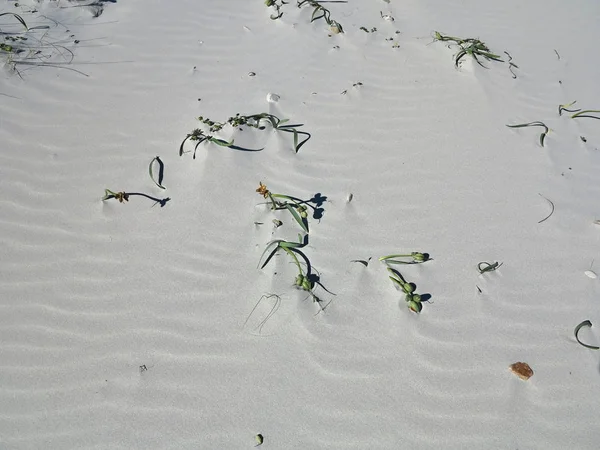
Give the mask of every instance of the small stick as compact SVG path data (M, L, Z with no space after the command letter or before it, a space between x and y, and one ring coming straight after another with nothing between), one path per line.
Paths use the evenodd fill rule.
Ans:
M559 54L555 48L554 51L557 56L558 60L562 59L561 58Z
M547 198L540 194L537 195L539 195L550 203L552 209L549 215L538 222L538 224L543 222L549 218L554 213L555 207L554 203Z

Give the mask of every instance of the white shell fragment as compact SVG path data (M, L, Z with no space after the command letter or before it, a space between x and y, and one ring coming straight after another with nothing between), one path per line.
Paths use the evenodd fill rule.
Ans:
M382 15L382 17L383 19L391 22L395 21L394 17L390 15L385 14L387 15Z
M279 101L280 97L278 94L272 93L268 93L266 97L267 102L271 103L275 103Z
M597 278L597 274L594 272L590 270L586 270L584 273L590 278L592 279L596 279Z

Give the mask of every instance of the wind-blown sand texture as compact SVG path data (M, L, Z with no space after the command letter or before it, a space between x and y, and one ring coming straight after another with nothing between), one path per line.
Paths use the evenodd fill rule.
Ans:
M576 325L588 318L595 326L581 330L579 338L595 346L600 342L600 283L583 272L599 270L600 208L600 120L558 115L558 105L578 101L571 108L600 109L599 79L600 5L597 1L355 0L324 4L345 32L332 35L323 19L310 22L312 7L288 3L277 21L262 0L121 0L102 3L101 15L78 1L3 2L0 11L20 13L30 26L49 25L34 32L55 66L6 65L0 79L0 249L0 449L248 449L262 433L264 449L580 449L600 447L600 352L579 346L572 333ZM326 197L320 221L309 215L310 243L304 249L329 292L316 290L327 306L324 311L293 284L296 268L282 251L262 270L256 267L266 244L273 239L296 240L299 227L287 211L272 212L255 191L261 180L273 192L309 199L316 194ZM296 155L289 132L223 129L217 136L264 151L244 153L209 143L179 157L178 146L202 116L223 121L232 115L266 112L288 119L313 135ZM409 310L378 257L415 251L428 252L433 261L394 267L431 297L419 315ZM479 38L506 61L478 65L467 55L455 69L456 48L432 40L434 30L453 36ZM146 197L101 201L105 188L171 199L162 207ZM148 164L157 154L164 163L164 191L149 179ZM542 120L550 129L542 148L539 143L540 128L508 129L506 125ZM518 361L529 363L536 375L523 382L508 367ZM24 32L10 16L0 17L2 32ZM497 270L479 274L477 264L503 262ZM281 96L276 104L265 101L269 92ZM514 59L514 80L504 50ZM368 266L350 261L371 259ZM274 229L272 218L284 221Z

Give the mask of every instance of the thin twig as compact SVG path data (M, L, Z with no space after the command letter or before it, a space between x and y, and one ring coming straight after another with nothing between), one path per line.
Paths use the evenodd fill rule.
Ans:
M537 194L539 195L550 203L552 209L549 215L538 222L538 224L543 222L545 221L554 213L555 207L554 203L550 200L542 195L543 194Z

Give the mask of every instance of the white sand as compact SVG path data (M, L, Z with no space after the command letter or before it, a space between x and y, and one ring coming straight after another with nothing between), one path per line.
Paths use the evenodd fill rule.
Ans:
M310 23L311 8L283 5L284 17L273 22L263 0L117 0L95 19L88 8L59 8L72 2L3 2L0 12L18 12L33 26L55 21L42 43L61 42L74 53L72 64L58 67L17 66L22 79L7 66L0 79L0 172L0 449L248 449L261 432L265 449L597 449L600 445L600 352L577 345L572 330L586 318L595 325L581 330L580 339L594 346L600 344L599 280L586 277L585 270L599 271L600 201L600 120L558 117L557 106L577 99L576 108L600 109L599 6L597 0L407 1L358 0L326 5L346 33L329 37L323 20ZM286 211L272 213L256 192L260 180L272 191L307 199L318 193L327 197L321 221L310 218L310 243L304 250L330 292L315 290L328 305L325 311L292 286L296 270L282 251L262 271L256 267L267 242L274 238L295 240L299 228ZM295 155L291 135L270 130L235 132L228 126L218 136L265 149L260 153L244 153L209 144L179 158L178 147L200 115L223 121L235 114L270 112L303 126L313 136ZM430 252L433 260L421 265L395 266L432 299L419 315L409 311L378 258L388 253ZM488 71L467 58L458 70L453 66L456 50L431 40L434 29L458 37L478 37L504 58L506 49L519 67L513 80L507 63L487 63ZM135 195L126 203L101 200L105 188L171 198L163 208ZM148 176L148 164L158 154L165 165L164 192ZM538 143L540 128L509 129L504 125L541 120L551 128L543 148ZM526 382L507 369L516 361L528 362L536 374ZM504 263L497 271L479 275L476 266L481 261ZM4 32L20 30L6 15L0 23ZM282 299L265 323L275 298L256 301L269 292ZM59 48L43 47L59 63ZM266 102L268 92L280 95L279 103ZM350 260L372 258L368 268ZM275 231L271 222L276 216L285 223ZM379 11L394 16L395 22L383 20Z

